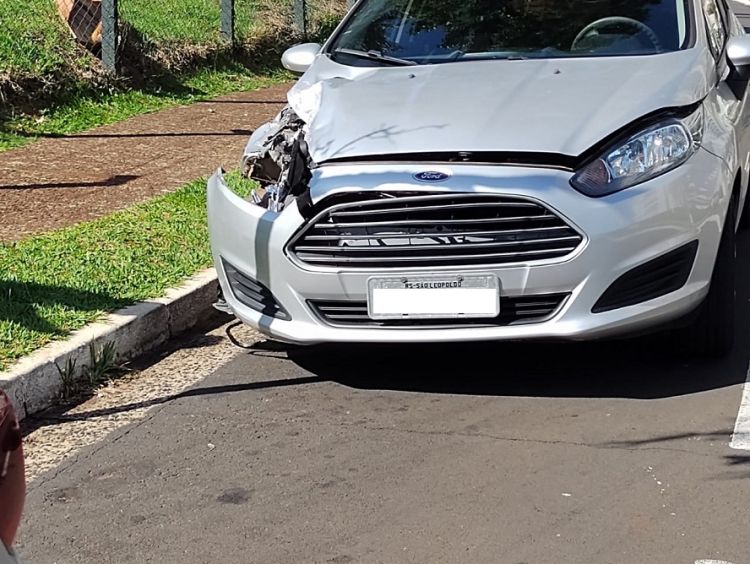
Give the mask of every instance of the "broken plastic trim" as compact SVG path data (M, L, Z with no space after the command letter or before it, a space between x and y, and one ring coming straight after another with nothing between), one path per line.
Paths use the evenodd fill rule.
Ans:
M294 199L298 200L298 207L303 216L312 204L309 188L312 164L306 139L305 122L288 106L279 115L276 119L264 128L265 137L256 149L248 152L243 156L242 167L243 175L260 183L261 188L252 192L250 197L254 203L273 212L280 212Z
M224 297L223 291L220 287L217 294L217 301L213 304L213 308L218 311L227 314L231 315L235 315L233 310Z

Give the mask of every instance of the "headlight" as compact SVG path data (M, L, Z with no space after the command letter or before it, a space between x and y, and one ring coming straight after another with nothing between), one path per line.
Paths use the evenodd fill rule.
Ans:
M608 195L642 183L676 168L689 159L700 146L703 133L703 109L701 107L690 116L681 119L673 118L663 121L629 138L625 142L607 150L605 154L580 169L571 180L571 185L586 196L599 197Z

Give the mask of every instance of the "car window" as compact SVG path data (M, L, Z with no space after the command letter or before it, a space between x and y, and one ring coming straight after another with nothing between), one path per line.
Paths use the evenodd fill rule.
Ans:
M424 64L446 63L475 59L529 58L551 58L584 56L646 55L674 51L686 47L690 21L685 0L508 0L365 0L333 40L329 52L344 63L378 64L375 56L368 61L360 55L369 53Z
M726 33L717 0L703 0L703 8L705 16L709 41L709 45L714 57L718 60L721 56L726 38Z

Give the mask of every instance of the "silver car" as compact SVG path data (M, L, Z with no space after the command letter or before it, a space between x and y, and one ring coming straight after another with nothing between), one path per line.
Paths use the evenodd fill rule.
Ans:
M750 166L746 94L750 72L750 39L724 0L360 0L325 45L303 44L284 53L284 66L303 75L288 94L289 107L251 136L243 160L243 173L260 184L248 199L234 194L219 171L209 180L208 199L211 242L226 307L244 322L281 341L305 344L328 342L442 342L533 339L593 339L675 327L693 352L721 356L733 346L736 229L743 223Z

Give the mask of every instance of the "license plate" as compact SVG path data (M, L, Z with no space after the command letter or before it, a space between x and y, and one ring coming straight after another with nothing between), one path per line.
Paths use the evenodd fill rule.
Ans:
M494 318L500 314L500 281L495 275L457 275L425 276L375 277L368 280L368 314L374 320L399 319L472 318Z

